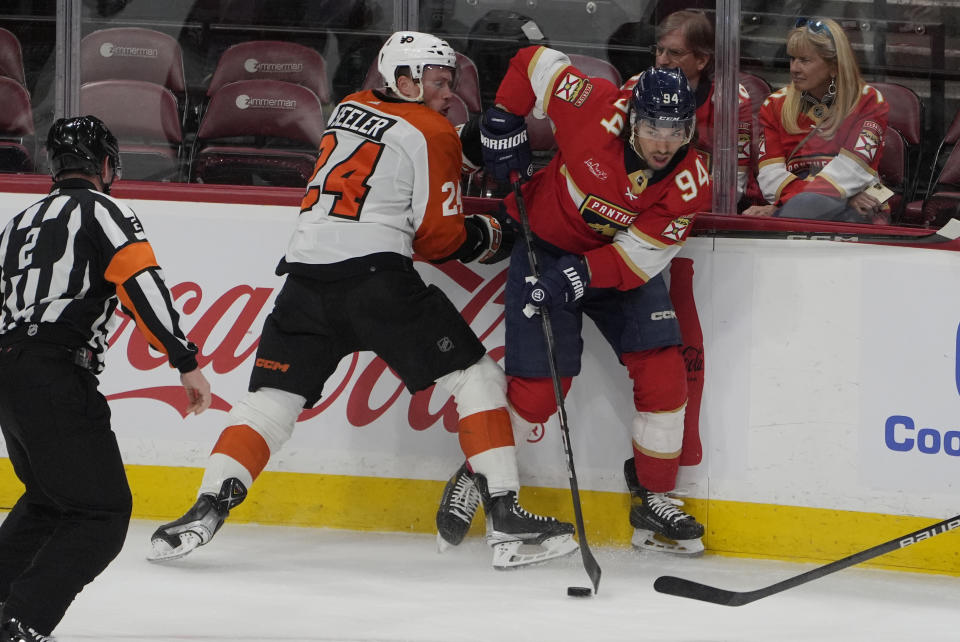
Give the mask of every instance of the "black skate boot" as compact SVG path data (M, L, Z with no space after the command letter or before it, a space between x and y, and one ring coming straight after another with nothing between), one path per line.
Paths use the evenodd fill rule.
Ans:
M633 458L626 460L624 467L624 473L631 498L630 523L635 529L631 542L635 548L687 555L700 555L704 549L701 539L704 533L704 527L693 517L679 508L684 503L664 493L654 493L640 485L637 479Z
M494 550L493 567L498 568L507 568L531 564L570 554L579 548L572 536L575 530L572 524L560 521L552 517L541 516L529 512L519 505L516 492L512 491L490 497L485 477L475 473L474 480L482 499L486 516L486 541Z
M208 494L201 494L193 506L182 518L161 526L151 535L152 550L147 559L151 561L167 561L181 558L200 546L209 542L222 525L231 510L245 499L247 491L242 482L235 478L229 478L223 482L218 495Z
M481 501L481 496L475 485L472 475L465 462L448 481L444 489L440 504L436 516L436 524L438 533L437 542L441 553L451 546L455 546L460 544L469 530L473 519Z
M56 642L56 638L49 636L45 636L26 625L16 618L5 618L0 626L0 642Z

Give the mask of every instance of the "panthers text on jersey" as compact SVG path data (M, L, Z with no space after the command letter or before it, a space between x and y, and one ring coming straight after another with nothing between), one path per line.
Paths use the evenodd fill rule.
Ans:
M663 269L678 252L691 227L696 212L709 210L712 195L706 162L693 147L681 147L667 167L654 173L632 150L624 135L628 115L629 95L605 79L593 79L570 65L569 59L560 52L544 47L527 47L513 58L497 93L496 102L514 114L527 114L534 106L548 115L554 124L558 151L547 167L537 172L521 189L535 236L564 251L583 255L589 265L592 287L628 289L640 286ZM519 218L512 194L505 201L512 216Z

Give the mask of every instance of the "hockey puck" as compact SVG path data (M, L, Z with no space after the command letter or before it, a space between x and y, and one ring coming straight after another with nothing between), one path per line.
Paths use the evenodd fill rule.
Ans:
M567 595L573 597L588 597L592 595L592 591L589 587L585 587L569 586L567 589Z

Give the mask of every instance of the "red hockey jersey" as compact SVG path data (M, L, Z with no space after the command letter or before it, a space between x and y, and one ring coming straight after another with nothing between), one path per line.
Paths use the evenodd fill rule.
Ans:
M547 167L535 174L522 190L533 233L542 240L565 251L583 255L589 267L592 287L614 287L625 290L640 286L667 266L687 237L695 212L709 210L712 197L707 163L694 148L681 148L669 166L658 172L650 171L621 135L627 124L628 100L620 89L604 79L592 79L573 66L565 54L545 47L527 47L514 57L496 95L496 102L514 114L527 114L534 106L548 115L554 124L558 151ZM519 219L513 194L505 199L509 213Z
M798 134L790 134L784 129L781 113L789 88L785 87L769 96L761 108L759 115L762 131L758 146L759 168L758 181L765 198L771 204L782 204L798 193L806 191L846 199L858 193L878 180L877 173L888 116L888 105L878 90L865 84L860 99L849 116L843 121L831 139L825 139L819 132L807 137L820 121L813 113L805 113L798 116L798 124L803 131Z

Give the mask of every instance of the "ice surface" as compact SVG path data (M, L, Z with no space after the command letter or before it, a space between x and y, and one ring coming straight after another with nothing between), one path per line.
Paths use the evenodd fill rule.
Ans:
M595 554L604 571L599 594L591 598L566 597L567 585L589 586L578 555L523 569L498 572L490 567L490 551L478 537L444 554L438 554L432 535L382 534L227 523L212 542L180 561L154 565L144 560L156 522L134 521L120 557L76 599L56 633L61 642L88 640L170 641L185 640L388 642L574 642L646 640L670 642L828 641L931 641L960 639L955 619L960 598L960 577L853 568L735 609L655 593L651 585L658 575L671 574L735 590L755 589L808 570L812 565L711 556L690 559L612 548L596 548Z

